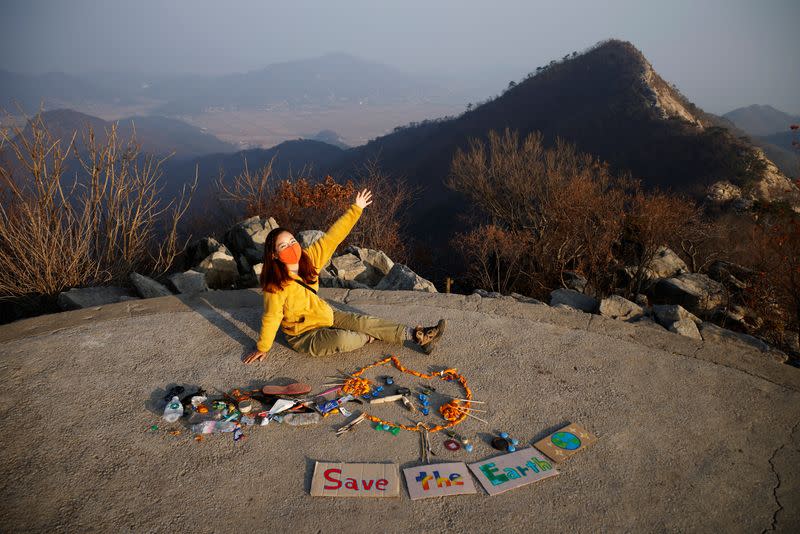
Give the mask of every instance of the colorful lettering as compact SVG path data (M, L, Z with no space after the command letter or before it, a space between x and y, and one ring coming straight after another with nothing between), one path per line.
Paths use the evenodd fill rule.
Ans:
M422 487L425 492L429 489L429 481L433 478L431 475L427 475L426 471L421 471L419 475L414 479L418 482L422 482Z
M504 469L509 479L515 479L522 478L522 475L517 472L514 468L508 467Z
M388 484L388 480L382 478L377 481L375 486L376 490L381 491L385 491Z
M480 466L480 469L491 483L492 485L496 486L509 481L508 475L502 474L496 474L498 470L495 466L497 465L492 462Z
M333 490L341 488L342 484L340 480L330 477L331 474L335 474L340 475L341 473L341 469L336 468L332 468L324 471L324 478L329 481L337 484L332 486L326 484L324 487L325 490Z
M449 478L452 483L452 484L459 485L463 485L464 483L460 474L458 473L452 473Z

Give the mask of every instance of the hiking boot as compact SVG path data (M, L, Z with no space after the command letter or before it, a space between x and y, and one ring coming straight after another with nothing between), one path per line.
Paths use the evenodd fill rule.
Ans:
M434 343L440 339L444 331L446 323L446 319L441 319L435 326L429 327L423 327L419 324L414 330L414 340L421 348L425 354L431 354L434 347Z

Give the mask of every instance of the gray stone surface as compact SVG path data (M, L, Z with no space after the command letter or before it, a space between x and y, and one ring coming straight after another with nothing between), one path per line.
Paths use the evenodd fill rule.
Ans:
M132 289L112 286L104 286L100 287L72 288L67 291L60 293L57 298L57 304L63 310L72 310L108 304L122 301L127 298L139 298Z
M796 532L800 516L800 370L777 363L747 344L700 342L653 327L505 299L405 291L322 289L320 294L336 306L407 323L433 324L441 317L448 318L448 330L432 355L426 356L410 348L378 342L331 358L313 358L290 351L280 337L264 362L245 366L240 359L253 349L263 307L259 290L221 291L139 300L27 319L0 327L0 419L3 453L0 463L0 522L7 531L190 531L409 532L524 532L570 528L579 531ZM467 378L475 397L488 402L488 426L470 419L457 429L475 440L474 453L445 451L440 434L432 435L437 461L477 461L498 454L487 444L492 432L507 430L526 446L569 421L580 423L598 435L598 443L560 466L557 477L490 498L484 494L412 502L402 487L402 498L385 500L312 498L308 494L314 461L395 462L404 467L418 464L418 435L404 431L395 437L363 426L337 439L333 432L345 419L333 415L314 427L271 426L245 429L246 439L235 444L230 434L210 436L198 443L180 426L161 422L163 389L171 383L219 388L250 387L291 378L312 383L317 391L335 369L355 370L386 355L395 353L408 368L424 371L456 366ZM398 382L414 385L420 380L392 372ZM385 407L387 416L405 417L401 408ZM436 384L445 393L460 393L454 384ZM377 368L366 375L375 378L387 372Z
M172 274L169 278L170 281L178 292L184 294L192 294L210 290L209 289L206 280L206 274L193 270L189 270L184 272Z
M715 308L723 304L725 295L724 286L706 275L694 273L685 273L674 277L665 279L660 279L654 284L651 295L654 302L661 304L679 304L691 312L699 315L710 312Z
M752 347L764 353L768 354L779 362L783 363L788 360L787 355L771 347L763 341L753 336L743 333L735 332L718 326L712 323L706 322L702 322L699 328L702 338L706 341L714 341L719 342L723 340Z
M701 340L703 339L695 322L688 318L683 318L674 322L667 327L672 332L695 339Z
M592 297L571 289L561 288L551 292L550 297L550 305L555 307L561 305L578 310L593 313L598 307L598 301Z
M337 277L342 280L354 280L360 275L366 271L366 267L362 261L356 256L348 253L332 258L331 264L333 271L335 271Z
M643 308L637 304L630 301L618 295L612 295L601 300L599 311L601 315L615 319L630 321L636 321L645 315Z
M660 246L652 260L647 267L654 277L663 278L668 278L681 273L688 272L688 268L685 262L673 251L667 247Z
M172 295L172 294L166 286L148 277L135 272L131 272L129 278L132 283L141 297L146 298L153 298Z
M382 290L409 290L436 293L437 291L434 284L420 276L413 271L407 266L399 263L395 263L389 273L381 279L376 288Z
M221 251L216 251L206 258L197 266L196 270L205 274L208 287L215 289L228 289L233 286L239 275L237 264L233 257Z
M185 256L184 265L186 269L190 269L196 266L204 259L214 252L221 251L227 254L231 254L227 247L211 237L203 237L189 244L186 249Z
M652 308L653 314L658 322L667 329L673 323L685 319L689 319L699 325L703 321L679 305L672 305L664 304L662 305L654 305Z
M348 246L344 251L345 254L351 254L359 258L364 266L364 271L358 274L355 280L369 287L375 287L381 281L383 277L389 273L394 265L394 263L383 251L353 246Z
M301 248L306 249L324 235L324 232L320 230L306 230L298 233L297 238L301 246Z
M225 237L225 241L233 254L244 254L252 265L263 261L264 251L264 242L269 232L273 229L278 227L277 222L271 217L264 220L258 216L254 216L238 223L228 230Z

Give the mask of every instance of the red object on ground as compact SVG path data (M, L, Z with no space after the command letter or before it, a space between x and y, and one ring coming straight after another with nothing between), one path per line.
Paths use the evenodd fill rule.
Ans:
M311 385L300 383L293 383L286 385L267 385L263 386L262 391L265 395L300 395L309 393L311 390Z

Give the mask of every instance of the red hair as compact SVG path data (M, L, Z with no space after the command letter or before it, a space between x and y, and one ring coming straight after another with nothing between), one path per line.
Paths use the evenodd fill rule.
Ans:
M263 290L269 292L276 293L293 281L284 263L274 258L275 248L278 235L284 232L293 233L281 226L270 231L265 240L264 247L264 256L262 268L260 276L260 284ZM318 273L306 251L301 249L301 256L299 262L299 270L298 275L305 283L310 285L317 282Z

